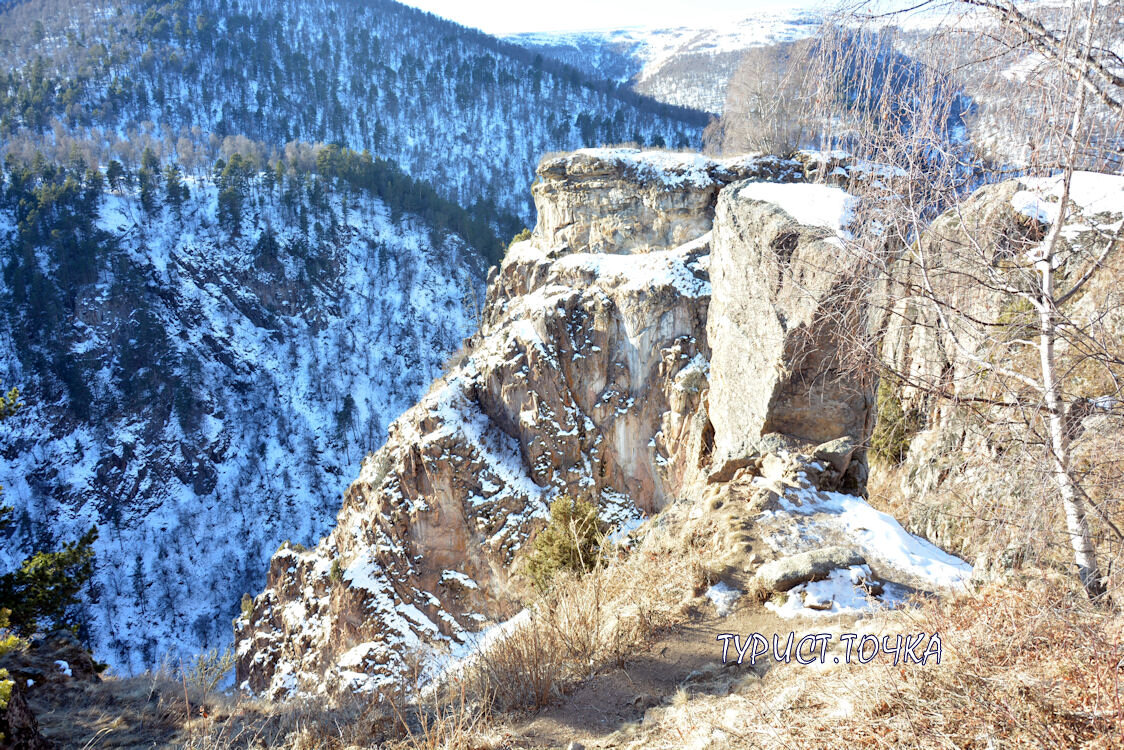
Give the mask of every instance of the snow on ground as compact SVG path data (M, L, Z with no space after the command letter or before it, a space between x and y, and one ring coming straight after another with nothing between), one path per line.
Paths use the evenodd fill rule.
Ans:
M461 572L453 570L444 570L440 579L442 583L455 582L467 589L475 589L479 588L478 584L473 579Z
M602 282L618 286L622 291L650 293L659 289L671 287L681 296L690 298L709 297L711 293L711 285L705 277L701 278L691 271L692 256L709 244L711 236L709 232L702 237L675 249L638 254L576 253L564 256L557 261L557 267L562 270L575 269L591 272Z
M724 582L719 581L704 592L704 596L715 606L718 615L723 617L729 614L737 600L742 596L743 592L739 590L735 589Z
M497 644L508 637L520 627L530 621L532 610L524 609L506 621L494 624L474 633L466 633L460 643L452 643L448 654L439 654L431 659L425 670L428 684L439 684L442 680L460 673Z
M1114 221L1118 222L1124 212L1124 177L1108 174L1079 171L1073 174L1070 187L1070 200L1077 206L1084 217L1091 218L1100 214L1116 214ZM1023 179L1028 189L1016 192L1012 198L1012 205L1020 213L1043 223L1052 223L1057 220L1064 183L1063 175L1059 174L1051 177Z
M642 180L662 183L669 188L693 187L706 188L715 182L710 173L717 169L729 169L757 158L760 154L751 154L723 159L713 159L695 152L666 151L625 147L583 148L561 158L568 161L577 156L591 157L616 164L632 173Z
M912 590L893 583L881 583L882 591L876 595L869 588L874 576L867 564L833 571L826 579L804 583L793 587L783 596L766 602L765 607L783 618L806 617L830 617L840 615L860 616L877 609L899 606L907 601Z
M1061 235L1069 244L1069 251L1079 257L1081 253L1100 248L1124 226L1124 177L1105 174L1079 171L1073 174L1070 186L1070 205ZM1054 225L1061 212L1061 197L1064 190L1064 177L1060 174L1046 178L1028 178L1023 180L1026 188L1015 193L1011 199L1012 206L1017 212L1042 224ZM1027 250L1025 256L1031 261L1041 258L1050 239L1048 235L1042 243ZM1056 267L1065 262L1064 254L1060 253L1054 257Z
M860 551L878 574L880 580L891 580L926 590L965 590L972 575L972 566L921 538L909 533L891 516L876 510L859 497L833 492L818 491L802 476L802 486L787 488L778 500L779 509L763 511L759 522L764 541L781 555L789 555L835 544L850 546ZM892 606L902 601L909 589L888 583L880 600L871 599L859 586L873 576L868 566L857 566L847 571L835 571L829 579L799 586L790 591L787 600L772 607L780 614L823 612L829 614L853 613L877 606ZM754 483L775 490L776 486L760 476Z

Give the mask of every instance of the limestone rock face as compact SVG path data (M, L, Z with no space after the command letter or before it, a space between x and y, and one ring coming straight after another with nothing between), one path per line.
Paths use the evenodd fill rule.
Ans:
M924 234L919 245L935 295L954 310L955 337L941 321L936 306L927 295L909 295L903 290L921 283L918 256L903 258L892 292L894 303L886 318L883 355L904 380L893 388L905 411L914 413L919 433L909 436L904 489L909 495L921 495L951 481L963 480L980 491L994 481L1001 487L1010 482L998 463L1008 428L1014 441L1024 439L1005 417L988 434L978 429L977 406L966 407L930 397L933 392L964 399L998 399L1005 390L996 378L984 374L975 360L997 358L998 364L1034 377L1041 375L1036 347L1002 346L1007 341L1034 338L1037 323L1031 305L993 284L966 283L964 279L986 277L983 267L997 267L997 280L1027 290L1037 277L1029 257L1048 232L1060 189L1058 178L1008 182L979 189L971 198L936 219ZM1106 246L1113 228L1124 218L1124 180L1085 172L1074 175L1072 205L1057 251L1059 289L1064 290ZM1078 298L1063 311L1077 327L1108 350L1117 350L1124 339L1120 306L1120 262L1118 252ZM1075 439L1083 436L1079 423L1086 417L1112 410L1114 401L1103 397L1116 391L1082 369L1062 340L1058 344L1060 371L1068 375L1064 397L1071 402ZM942 538L953 547L959 540Z
M544 244L541 228L531 241L514 245L492 278L479 332L468 342L460 362L390 428L387 444L364 462L360 476L347 491L336 529L312 551L287 546L274 555L265 591L246 606L236 625L239 683L256 693L280 696L296 691L367 691L402 683L412 650L454 647L486 624L510 617L522 580L511 575L518 551L548 515L549 502L561 493L596 498L607 521L623 524L651 513L705 480L707 443L706 394L710 352L705 336L710 290L708 267L714 183L649 196L646 210L682 217L636 255L637 244L627 238L612 246L589 225L570 227L573 242L566 250ZM557 165L547 161L543 170L558 200L577 201L563 191ZM585 159L574 164L578 196L588 176ZM575 244L578 236L597 237L597 251Z
M532 189L539 218L535 237L544 248L585 248L592 252L645 252L677 246L711 229L718 192L729 182L744 179L778 182L803 179L802 163L773 157L753 157L713 161L702 156L623 149L593 149L545 159L538 169L539 179Z
M531 240L511 246L501 267L492 273L479 330L429 393L391 426L387 443L364 462L359 478L348 488L335 530L311 550L286 545L274 555L265 591L245 604L235 625L240 686L275 698L299 692L360 692L402 687L419 661L437 670L442 652L464 648L481 628L511 616L524 589L520 552L548 514L549 502L561 494L594 498L607 522L624 524L706 493L717 426L733 449L740 429L796 447L863 435L862 391L850 392L830 379L833 353L814 349L836 343L819 321L839 273L812 268L834 257L836 229L805 226L768 204L724 195L751 191L742 178L798 179L805 169L799 161L749 158L720 164L697 156L615 150L588 151L543 161L534 191L541 218ZM822 476L835 476L853 460L854 446L846 441L823 448ZM723 356L708 341L708 317L717 309L737 322L714 328ZM714 306L710 278L719 260L725 302ZM712 362L724 367L723 389L712 391ZM753 357L754 336L769 352L747 364L736 357ZM810 303L795 293L797 283L818 291ZM741 297L762 294L760 304ZM840 191L819 195L838 200Z
M1018 341L1036 342L1038 320L1031 305L1000 286L1031 289L1039 276L1032 259L1057 214L1062 182L1057 177L1011 181L982 188L934 221L900 264L890 296L893 303L886 318L882 355L903 378L880 385L879 404L902 429L894 434L881 425L877 437L892 435L893 456L905 455L895 474L909 507L908 528L951 550L972 550L980 577L1010 574L1028 537L1044 532L1007 524L1005 503L1017 503L1018 517L1036 525L1058 505L1052 487L1024 450L1042 437L1028 434L1024 410L1006 409L987 403L1018 398L1035 405L1035 392L1005 376L984 371L980 359L1035 378L1042 377L1038 350ZM1117 249L1078 296L1061 309L1074 331L1087 338L1078 350L1059 340L1056 352L1070 427L1072 465L1093 502L1101 504L1118 492L1120 445L1124 445L1118 375L1084 357L1084 351L1120 351L1123 343L1124 260ZM1058 289L1064 292L1104 250L1124 216L1124 179L1107 175L1075 173L1067 224L1062 228L1056 259ZM955 340L927 295L906 293L921 286L918 253L926 261L928 278L936 296L964 314L950 316L956 331ZM993 274L988 284L965 282Z
M854 352L848 341L848 325L854 323L861 300L853 299L846 287L854 257L843 251L835 233L840 227L803 225L795 216L800 202L832 195L786 191L820 186L774 186L779 201L793 211L763 200L760 186L740 182L724 190L718 200L711 263L713 294L707 332L713 353L711 361L710 416L714 426L715 466L718 475L759 452L762 436L775 432L793 439L799 444L815 445L847 437L860 446L870 433L873 401L871 385L856 378L851 360Z

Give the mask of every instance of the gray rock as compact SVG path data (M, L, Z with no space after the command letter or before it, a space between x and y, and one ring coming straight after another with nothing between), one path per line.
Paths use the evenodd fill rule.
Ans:
M785 453L797 453L807 448L807 445L790 436L775 432L771 432L745 442L744 452L740 455L715 455L712 461L710 474L707 479L708 483L718 483L730 481L736 472L744 468L751 467L759 474L764 457L771 455L776 456Z
M873 384L856 378L851 362L853 342L842 332L838 321L853 318L864 301L847 293L849 275L855 260L832 242L830 230L802 225L777 206L742 196L745 183L733 184L719 194L710 263L712 293L706 332L712 349L709 403L715 443L713 467L720 470L761 450L754 443L769 433L780 433L812 447L844 437L859 445L868 437L872 420Z
M824 463L831 467L837 474L841 475L847 470L857 446L854 440L849 437L842 437L820 445L815 448L812 455L813 460Z
M756 573L757 582L765 589L778 592L784 592L802 583L825 579L833 570L865 564L865 558L855 550L839 546L832 546L775 560L761 566Z

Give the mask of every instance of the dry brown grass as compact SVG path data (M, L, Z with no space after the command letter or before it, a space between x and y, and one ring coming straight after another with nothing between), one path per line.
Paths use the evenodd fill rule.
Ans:
M924 602L918 609L884 613L843 629L878 634L940 632L944 654L940 665L896 665L884 654L871 663L820 667L775 664L762 682L748 681L732 695L698 697L651 712L643 725L613 740L616 746L633 748L710 747L753 748L960 748L998 750L1009 748L1124 748L1124 716L1121 705L1118 664L1124 653L1120 643L1124 619L1118 611L1096 610L1074 584L1062 591L1050 585L1016 589L996 587L952 600ZM807 630L825 630L810 623L801 624Z
M811 748L862 747L891 748L1124 748L1124 725L1119 686L1124 616L1120 610L1096 609L1065 576L1027 571L1020 585L995 586L950 600L928 600L913 609L883 613L842 629L881 634L939 632L943 643L942 664L896 666L883 656L870 664L817 669L776 664L762 680L747 679L728 695L686 694L649 712L647 720L610 741L620 747L675 748L698 742L700 747ZM565 577L538 604L530 621L439 690L420 691L421 700L353 698L343 704L312 700L273 704L215 693L204 703L195 686L163 676L116 681L113 699L102 698L98 709L140 729L145 719L162 721L129 739L201 750L254 747L291 749L381 747L403 750L450 748L492 750L518 745L506 729L523 709L553 702L593 674L621 663L687 617L685 606L708 581L706 547L685 526L673 534L658 528L630 555L611 560L584 577ZM105 724L90 746L113 746L126 735Z
M498 709L540 708L606 667L622 665L628 656L648 647L658 633L686 619L685 606L708 582L703 548L681 539L664 528L653 528L636 550L626 555L611 555L586 575L559 574L549 593L533 604L529 622L489 649L466 675L476 694L488 696Z
M1072 748L1103 748L1124 746L1124 716L1121 711L1118 663L1124 655L1120 642L1122 620L1119 614L1094 610L1077 590L1060 591L1040 586L1021 590L995 588L953 601L929 603L907 623L909 631L941 632L945 656L940 667L895 667L885 661L849 682L856 707L853 716L825 725L828 730L852 737L852 747L930 748L935 747L982 748L1027 747ZM817 746L824 726L807 720L793 726L794 745Z

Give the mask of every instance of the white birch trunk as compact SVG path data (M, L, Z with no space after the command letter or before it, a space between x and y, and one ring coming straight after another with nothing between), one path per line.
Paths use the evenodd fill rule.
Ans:
M1080 582L1091 600L1105 593L1105 586L1100 573L1087 519L1087 509L1083 494L1069 473L1069 437L1066 431L1065 412L1059 391L1055 355L1056 330L1053 259L1051 252L1047 258L1039 262L1042 278L1041 284L1040 331L1039 346L1042 382L1047 413L1050 448L1051 471L1062 499L1067 528Z

